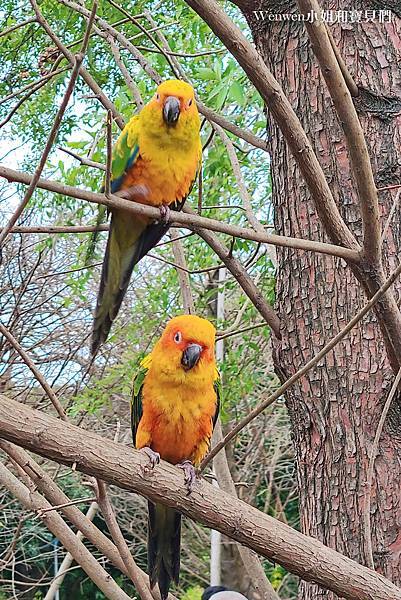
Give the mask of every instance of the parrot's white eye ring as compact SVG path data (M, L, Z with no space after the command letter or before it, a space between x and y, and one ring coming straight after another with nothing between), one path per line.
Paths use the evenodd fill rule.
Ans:
M174 340L178 345L182 340L182 335L180 331L177 331L174 336Z

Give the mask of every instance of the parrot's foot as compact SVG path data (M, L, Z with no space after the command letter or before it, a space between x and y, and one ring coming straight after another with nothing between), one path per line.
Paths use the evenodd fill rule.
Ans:
M184 460L183 462L177 465L179 468L183 469L184 473L184 479L187 489L187 495L190 495L193 490L195 484L197 479L197 474L195 468L190 460Z
M171 212L169 207L165 205L161 205L159 208L160 211L161 221L162 224L167 225L169 222L170 218L170 214Z
M150 464L143 467L142 468L143 473L145 474L154 469L156 465L160 463L160 455L159 453L154 451L149 447L144 446L146 447L141 448L141 450L149 459Z

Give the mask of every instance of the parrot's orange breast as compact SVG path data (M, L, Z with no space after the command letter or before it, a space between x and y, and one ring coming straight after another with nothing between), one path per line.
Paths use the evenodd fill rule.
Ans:
M212 384L204 388L196 389L187 387L183 385L178 389L174 386L165 386L161 389L156 382L145 382L143 393L143 415L138 428L136 447L141 447L141 436L145 431L150 439L150 448L160 454L161 458L173 464L177 464L185 460L191 460L195 465L199 464L208 451L213 426L212 422L216 411L216 394Z
M184 160L178 155L165 156L158 159L147 159L140 156L128 172L124 179L121 189L129 188L134 185L143 185L149 190L149 194L144 202L145 203L153 206L168 205L178 200L184 199L189 193L197 172L199 158L198 153L194 152L193 156L187 155Z

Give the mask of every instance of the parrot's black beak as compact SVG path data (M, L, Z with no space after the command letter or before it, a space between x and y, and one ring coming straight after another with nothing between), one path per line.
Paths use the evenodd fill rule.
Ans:
M170 96L165 99L163 110L163 119L167 125L173 125L177 123L180 113L180 103L178 99L174 96Z
M185 370L187 371L193 368L198 362L200 358L203 349L199 344L191 343L185 350L182 355L181 363Z

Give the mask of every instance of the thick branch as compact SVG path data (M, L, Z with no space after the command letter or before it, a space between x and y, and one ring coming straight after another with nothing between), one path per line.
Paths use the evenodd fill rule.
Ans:
M264 514L247 504L228 495L203 481L198 483L190 497L183 494L184 486L183 475L179 469L164 462L149 473L144 473L142 468L147 462L146 458L139 452L101 437L89 430L84 430L39 412L1 395L0 400L0 436L48 458L67 465L75 464L78 470L125 489L139 493L154 501L176 508L184 514L208 526L218 530L269 559L279 563L292 572L307 580L316 582L344 598L351 600L401 600L401 590L383 577L328 548L321 543Z
M365 137L353 101L337 59L329 37L326 25L322 20L317 19L312 23L305 22L312 45L314 53L318 61L343 129L347 144L351 166L355 181L362 215L364 235L364 253L368 261L374 265L380 263L380 227L378 201L378 197ZM303 14L322 13L318 0L297 0L299 8Z
M241 66L263 98L281 130L307 184L321 219L329 236L335 243L357 250L357 242L340 215L327 181L306 134L299 120L281 87L268 68L257 51L215 0L186 0L188 5L192 7L204 20L225 45Z

